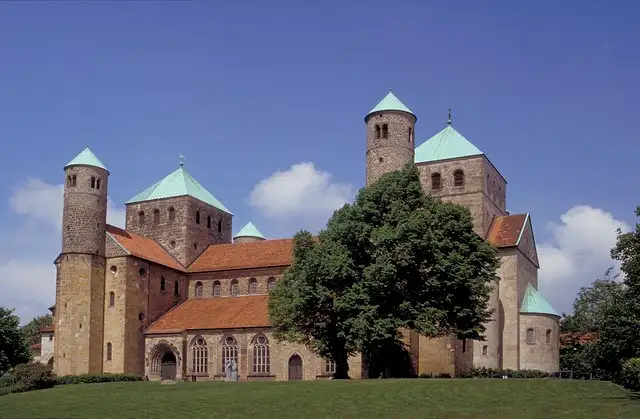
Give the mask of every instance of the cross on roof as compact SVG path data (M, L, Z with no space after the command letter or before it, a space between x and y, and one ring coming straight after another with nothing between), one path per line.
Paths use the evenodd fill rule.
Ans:
M180 167L183 167L184 165L184 161L185 157L181 152L179 155L180 165Z

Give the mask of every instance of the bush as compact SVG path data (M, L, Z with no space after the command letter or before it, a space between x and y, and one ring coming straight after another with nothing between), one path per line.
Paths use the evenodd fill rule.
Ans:
M20 364L14 367L11 374L15 377L15 386L21 391L27 391L50 388L55 385L55 377L50 366L37 362L29 362L31 363Z
M95 383L118 382L143 381L143 377L137 375L127 374L86 374L74 376L72 375L56 377L56 385L79 384Z
M632 358L625 362L622 367L622 370L616 380L617 383L630 390L635 391L640 391L640 358Z
M0 377L0 388L7 387L15 385L15 378L12 374L7 373L1 376Z
M458 378L501 378L506 375L509 378L547 378L551 376L549 373L538 370L525 370L497 369L481 367L482 368L474 368L464 371L457 375Z

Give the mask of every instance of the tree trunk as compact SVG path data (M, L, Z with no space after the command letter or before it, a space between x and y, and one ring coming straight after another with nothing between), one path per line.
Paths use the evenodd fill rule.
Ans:
M335 379L349 379L348 370L349 372L348 358L345 354L341 354L335 357L336 371L333 377Z

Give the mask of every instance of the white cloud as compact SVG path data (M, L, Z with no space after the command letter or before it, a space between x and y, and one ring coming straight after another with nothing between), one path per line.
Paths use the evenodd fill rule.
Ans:
M0 305L15 309L24 324L34 316L45 313L55 299L55 267L52 263L60 251L60 235L62 223L63 201L63 185L49 184L39 179L29 178L14 189L9 199L10 208L13 213L21 215L22 222L14 226L7 236L14 236L20 239L15 242L23 246L17 246L0 260ZM108 199L107 222L124 228L125 210L117 207ZM34 227L34 222L46 228L40 229Z
M617 268L619 264L610 258L610 249L615 246L618 228L625 232L631 228L623 221L615 219L612 214L603 210L584 205L579 205L570 209L560 217L560 223L549 223L546 228L550 240L541 242L538 248L541 267L539 273L539 286L542 293L558 311L571 312L572 304L580 287L588 285L596 279L602 278L606 269L612 265Z
M326 222L333 212L352 199L353 195L353 187L349 184L334 182L330 173L317 169L312 162L304 162L291 166L288 170L275 172L255 185L249 196L249 204L259 210L268 219L280 219L293 218L301 220Z

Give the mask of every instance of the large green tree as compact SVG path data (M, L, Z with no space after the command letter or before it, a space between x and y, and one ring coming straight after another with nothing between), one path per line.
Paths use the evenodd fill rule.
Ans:
M41 329L44 327L51 326L53 319L50 314L45 314L34 318L28 323L22 327L22 332L25 338L27 345L30 346L34 344L40 343L41 339Z
M299 232L294 239L294 261L273 291L269 302L270 316L278 339L303 343L319 354L336 362L336 378L346 378L348 374L347 357L357 352L363 352L369 361L385 362L390 349L400 344L401 329L411 329L430 337L454 334L461 339L483 339L484 324L492 317L488 302L498 262L496 250L474 233L471 215L467 208L438 200L423 192L415 165L409 165L403 170L385 174L378 181L359 191L354 203L337 210L315 240L308 232Z
M12 310L6 308L0 307L0 375L2 375L15 365L29 361L31 357L27 344L20 329L18 316L14 315Z

